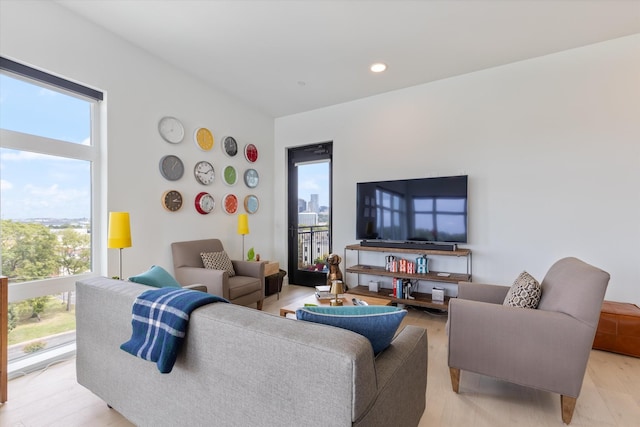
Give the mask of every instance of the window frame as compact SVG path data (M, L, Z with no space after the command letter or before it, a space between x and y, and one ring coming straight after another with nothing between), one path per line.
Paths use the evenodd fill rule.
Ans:
M102 142L103 131L102 124L106 109L103 93L63 78L18 63L0 56L0 73L50 90L90 102L90 144L86 145L0 128L0 148L11 149L87 161L90 161L91 197L91 224L90 228L91 240L91 272L82 274L43 279L9 284L9 303L46 295L51 295L75 290L75 282L81 278L101 275L106 264L106 251L103 247L106 224L103 212L106 201L104 196L106 192L105 157ZM85 88L84 92L77 92Z

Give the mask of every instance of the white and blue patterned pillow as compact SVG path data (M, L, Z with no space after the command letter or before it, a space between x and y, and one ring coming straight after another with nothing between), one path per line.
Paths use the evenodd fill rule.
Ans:
M321 306L309 306L296 310L296 319L324 324L350 330L366 337L371 342L375 355L389 346L402 320L406 316L407 311L396 307L386 306L345 306L341 307Z
M515 307L535 309L537 308L541 298L542 289L540 283L524 270L516 279L507 294L502 305Z

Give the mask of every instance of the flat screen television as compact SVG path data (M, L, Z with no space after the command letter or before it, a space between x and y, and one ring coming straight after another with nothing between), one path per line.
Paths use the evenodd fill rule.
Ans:
M458 176L411 179L357 183L357 206L356 239L367 240L406 241L445 243L467 243L467 221L468 217L467 194L468 176Z

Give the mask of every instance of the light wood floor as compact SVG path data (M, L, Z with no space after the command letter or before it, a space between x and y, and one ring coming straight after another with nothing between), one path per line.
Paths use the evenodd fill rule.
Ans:
M426 395L427 407L419 426L536 426L562 426L559 395L533 390L462 371L460 394L455 394L451 389L447 361L447 342L444 330L446 316L434 316L418 310L410 309L404 322L424 327L428 330L429 350L428 382ZM104 402L76 383L74 359L50 367L45 370L9 381L9 401L0 407L0 426L24 427L57 426L71 427L76 426L130 426L131 424L114 410L108 409ZM572 426L617 426L628 427L640 425L640 359L593 350L591 355L581 394L573 417ZM266 299L263 309L277 315L280 307L312 294L310 287L285 286L279 301L274 294Z

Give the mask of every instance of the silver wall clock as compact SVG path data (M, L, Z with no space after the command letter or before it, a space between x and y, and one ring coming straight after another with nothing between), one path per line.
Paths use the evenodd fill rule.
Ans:
M183 140L185 133L183 125L178 119L174 117L167 116L162 118L161 118L158 124L158 130L162 138L167 142L175 144L179 143Z
M196 179L199 183L204 185L208 185L214 182L215 177L215 173L213 165L207 161L200 161L195 164L194 170L194 175Z
M244 181L246 186L250 188L256 188L259 183L259 176L258 172L254 169L247 169L244 174Z
M167 155L162 157L159 164L160 172L163 177L168 180L173 181L179 180L183 175L184 171L184 167L183 163L180 158L174 155Z

